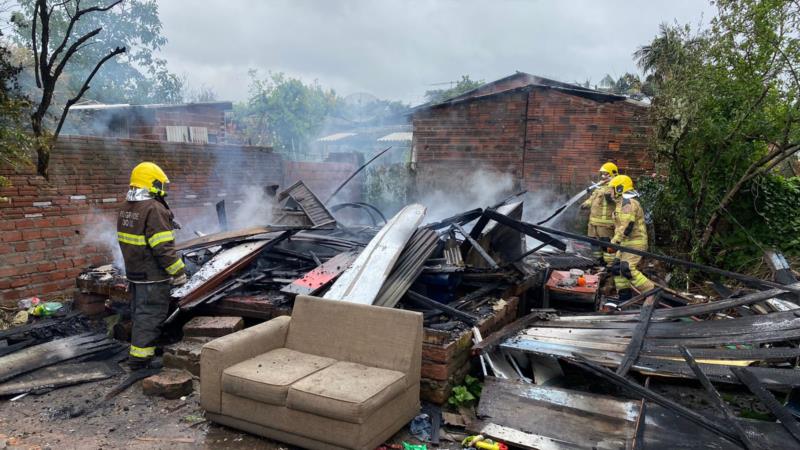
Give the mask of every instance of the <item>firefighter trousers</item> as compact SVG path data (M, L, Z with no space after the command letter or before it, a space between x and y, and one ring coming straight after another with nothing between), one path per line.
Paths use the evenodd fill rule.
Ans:
M589 224L587 235L592 238L598 239L610 242L610 239L613 237L614 229L613 225L601 225ZM607 249L596 245L592 245L592 256L597 260L602 259L608 265L612 263L615 257L615 253L609 253Z
M148 283L131 283L133 294L133 299L131 307L133 323L130 352L130 357L148 359L153 357L155 353L155 343L161 333L161 328L168 315L169 310L171 285L168 279L162 282Z
M634 254L617 251L616 256L620 261L620 266L619 273L615 274L614 280L615 286L618 292L624 289L630 289L632 285L640 293L653 289L655 286L643 273L638 270L638 265L641 263L642 257ZM639 249L638 246L627 245L623 242L621 245ZM646 250L646 247L640 250Z

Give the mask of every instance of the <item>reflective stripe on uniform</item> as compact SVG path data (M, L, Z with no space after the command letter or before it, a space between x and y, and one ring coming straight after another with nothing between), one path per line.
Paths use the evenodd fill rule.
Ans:
M149 358L155 355L155 346L149 347L139 347L131 345L129 353L131 356L139 358Z
M121 232L117 232L118 237L118 241L125 244L139 246L146 246L146 241L144 235L138 235Z
M637 270L632 270L632 277L631 282L635 287L639 288L648 284L652 282L642 273Z
M614 280L615 287L618 291L624 289L628 289L632 286L631 285L630 281L626 278L622 276L616 276L615 275Z
M589 219L589 223L595 225L613 225L615 220L611 219L605 219L594 217L590 217Z
M160 244L174 240L174 233L171 231L166 231L162 232L159 232L152 235L147 241L151 248L154 248Z
M626 247L629 247L642 246L647 244L647 241L643 239L636 239L634 240L623 240L619 245Z
M182 259L179 258L179 259L169 266L165 268L165 270L168 274L173 275L185 267L184 263L183 263Z

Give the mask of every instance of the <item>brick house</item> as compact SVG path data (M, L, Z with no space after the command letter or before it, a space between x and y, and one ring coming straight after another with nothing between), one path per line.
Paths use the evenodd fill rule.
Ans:
M553 193L572 191L579 186L586 186L602 163L610 160L618 164L623 172L635 176L653 170L653 162L648 153L648 135L651 129L647 116L647 105L621 96L517 72L513 75L490 83L439 104L422 105L412 112L413 133L412 154L419 190L457 190L470 181L470 174L479 169L512 174L516 189L547 190Z
M232 111L232 103L227 101L201 103L136 105L120 104L96 104L72 106L62 134L73 135L152 140L165 142L226 143L226 112Z

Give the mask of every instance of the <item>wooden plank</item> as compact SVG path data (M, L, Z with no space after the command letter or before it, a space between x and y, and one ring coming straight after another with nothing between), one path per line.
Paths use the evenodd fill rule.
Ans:
M639 414L637 402L619 400L611 397L557 388L538 386L526 383L487 377L485 381L477 411L478 416L492 423L548 438L569 445L585 448L628 448L634 436L634 425Z
M634 331L622 360L616 371L617 375L625 376L629 370L638 358L650 321L651 316L654 309L657 305L660 297L660 292L646 298L640 313L639 323Z
M668 409L715 433L725 437L735 443L739 442L738 434L731 432L727 426L720 423L717 420L707 417L678 404L667 398L660 395L649 389L643 387L634 382L588 360L576 354L575 360L568 358L561 358L576 365L621 387L629 390L637 394L637 396L643 397Z
M424 296L413 291L409 290L406 295L409 299L424 306L440 310L443 313L460 320L462 320L471 325L477 324L480 319L477 317L453 308Z
M351 250L337 255L327 261L281 289L281 292L299 295L313 295L325 288L337 277L343 272L349 268L359 253Z
M749 438L737 420L734 413L722 398L711 382L702 371L693 357L686 347L681 347L680 349L686 362L707 392L711 401L723 414L725 418L738 435L739 439L746 449L751 450L760 450L760 447L756 446Z
M18 377L13 380L0 384L0 396L7 396L22 393L40 391L109 378L119 372L119 367L114 368L111 364L104 362L83 362L72 364L62 364L46 367Z
M376 235L359 255L348 270L341 274L338 279L323 296L328 299L371 305L375 299L394 266L399 256L412 234L417 228L424 217L426 209L422 205L413 204L405 207L392 218Z
M732 368L731 370L738 379L755 395L759 398L759 399L779 421L786 431L792 435L799 445L800 443L800 428L793 414L784 407L758 380L747 368Z
M458 224L454 223L453 225L462 235L469 242L472 247L489 265L493 269L498 269L499 267L492 257L488 254L478 242L473 238Z
M227 231L207 235L191 239L190 240L177 243L175 247L177 251L184 251L221 245L231 242L242 240L265 234L281 231L281 227L253 227L244 229Z

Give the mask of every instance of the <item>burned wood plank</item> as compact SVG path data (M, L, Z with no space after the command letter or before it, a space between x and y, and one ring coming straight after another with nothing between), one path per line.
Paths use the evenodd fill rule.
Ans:
M461 213L442 220L424 225L424 228L428 228L434 230L442 229L448 227L453 224L463 225L472 221L478 218L482 215L483 211L480 207L472 210Z
M552 246L560 250L566 250L566 244L562 241L553 237L546 233L537 229L531 224L516 220L492 210L485 210L483 216L505 226L512 228L535 239Z
M459 231L469 243L476 252L489 264L492 269L498 269L499 267L497 263L494 260L479 243L466 232L461 226L456 223L452 226Z
M683 417L721 436L725 437L734 443L739 443L739 438L737 434L730 431L726 425L722 424L715 420L695 412L649 389L643 387L633 381L621 376L606 368L598 365L579 355L573 355L573 358L561 358L564 360L603 378L620 387L624 388L637 394L637 396L643 397L662 406Z
M793 414L786 409L758 380L757 377L752 374L748 368L731 368L732 372L761 401L779 421L784 428L793 436L796 441L800 444L800 428Z
M243 240L270 233L285 231L288 227L277 227L272 226L268 227L256 227L239 230L226 231L207 235L199 237L175 244L177 251L185 251L227 244L231 242ZM308 227L289 227L293 229L305 229Z
M285 287L281 288L281 292L299 295L312 295L319 292L330 284L337 277L343 272L349 268L358 255L358 252L352 251L346 251L335 256Z
M660 297L660 292L646 298L640 313L640 319L634 331L623 358L616 371L617 375L625 376L629 370L638 358L650 321L651 316L654 309L657 305Z
M8 396L22 393L42 391L77 384L110 378L120 371L119 366L113 365L106 362L83 362L74 364L62 364L46 367L18 377L13 380L0 384L0 396Z
M0 358L0 382L6 381L19 375L64 361L110 349L119 345L119 343L100 334L88 333L85 334L59 339L27 348Z
M456 309L410 290L409 289L406 293L407 298L419 304L439 310L445 314L468 323L470 325L474 325L478 323L479 319L478 317L472 315Z
M635 432L634 425L639 414L637 402L621 400L606 396L553 387L539 386L520 382L486 377L477 411L478 416L492 423L555 440L573 448L629 448Z
M465 305L479 298L489 294L489 293L506 285L508 283L501 281L497 282L494 282L478 289L468 294L467 294L453 302L453 306L456 308L461 308Z
M686 347L679 347L686 362L707 392L712 403L721 411L728 422L733 428L737 434L741 443L749 450L759 450L760 448L751 441L744 430L736 419L735 415L722 398L711 382L702 371L693 357Z
M526 328L533 322L541 319L547 313L542 311L535 311L503 327L472 347L472 352L476 355L491 352L497 345Z
M137 382L145 378L158 374L163 369L157 368L151 369L143 369L132 372L119 384L110 390L99 403L109 400L122 392Z
M619 310L621 310L629 306L637 303L640 301L656 294L656 293L661 291L661 287L657 287L655 288L635 296L630 299L618 304L616 308Z
M216 203L215 207L218 219L219 227L220 225L220 230L224 231L228 231L228 223L226 210L225 203L224 199Z

